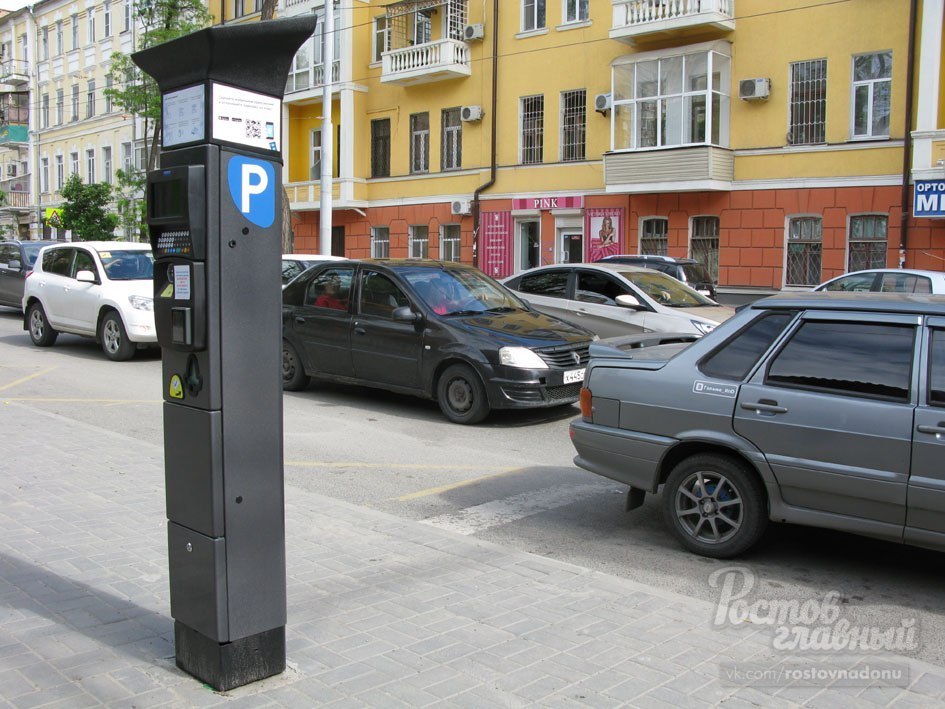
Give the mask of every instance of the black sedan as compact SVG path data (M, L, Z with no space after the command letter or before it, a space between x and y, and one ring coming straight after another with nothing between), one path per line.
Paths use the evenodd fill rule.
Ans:
M463 424L479 423L493 409L536 408L574 403L578 398L593 334L581 327L538 312L476 268L456 263L424 260L353 260L316 265L289 283L283 291L283 389L302 390L312 378L364 385L434 399L449 420Z

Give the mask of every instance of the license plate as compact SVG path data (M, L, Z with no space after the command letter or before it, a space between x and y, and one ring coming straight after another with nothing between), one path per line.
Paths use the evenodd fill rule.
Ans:
M583 382L585 375L585 369L577 369L563 372L563 381L565 384L579 382Z

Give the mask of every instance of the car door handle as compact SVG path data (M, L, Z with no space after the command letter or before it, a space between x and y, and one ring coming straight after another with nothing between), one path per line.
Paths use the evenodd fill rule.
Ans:
M306 318L301 316L296 316L295 318L295 322L301 324L306 322Z
M354 329L354 333L358 335L366 335L366 329L362 327L355 327Z
M916 430L919 432L929 434L933 434L937 436L945 435L945 422L939 422L939 426L927 425L918 425Z
M769 401L761 401L757 402L744 402L741 404L741 408L753 411L757 413L780 414L789 412L787 408L777 405L777 402Z

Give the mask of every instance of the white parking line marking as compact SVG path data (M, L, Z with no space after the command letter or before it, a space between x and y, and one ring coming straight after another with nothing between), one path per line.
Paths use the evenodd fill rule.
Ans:
M608 486L599 484L585 484L583 485L561 485L523 493L499 500L495 500L450 513L422 520L424 524L466 535L472 535L490 528L506 524L543 512L565 506L574 502L581 496L604 492Z

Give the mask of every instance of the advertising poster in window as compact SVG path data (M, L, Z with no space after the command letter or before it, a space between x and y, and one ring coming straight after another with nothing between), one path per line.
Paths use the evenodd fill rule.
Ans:
M482 271L493 278L498 279L511 275L513 271L513 257L512 244L513 240L511 211L504 212L483 212L481 216L480 229L481 229L480 242L482 251L480 261L480 267Z
M588 261L592 262L597 261L606 256L621 253L621 238L624 231L624 212L623 208L598 208L585 210L585 229L587 248L586 256Z

